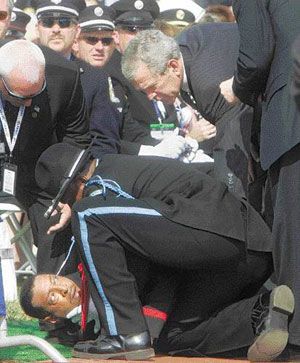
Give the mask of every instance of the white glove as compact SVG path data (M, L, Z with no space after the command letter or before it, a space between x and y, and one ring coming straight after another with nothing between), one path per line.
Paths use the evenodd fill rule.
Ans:
M178 135L178 128L174 130L172 135L168 136L164 139L157 145L153 147L154 146L142 145L138 155L149 155L165 157L176 159L185 151L187 144L184 137Z

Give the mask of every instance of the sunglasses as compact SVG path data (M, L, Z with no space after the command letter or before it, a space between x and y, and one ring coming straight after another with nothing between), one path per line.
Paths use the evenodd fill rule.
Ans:
M2 79L3 84L7 93L12 97L22 101L31 99L37 96L43 92L45 90L46 86L46 81L45 79L42 87L41 90L36 93L32 95L26 96L21 96L16 94L10 90L3 77L1 77Z
M0 21L6 20L8 16L8 12L6 11L0 11Z
M109 37L97 38L99 37L89 36L83 36L82 39L84 39L87 43L91 45L96 45L100 40L103 45L104 46L108 46L113 42L113 38Z
M71 26L72 24L76 24L76 23L75 19L72 19L68 17L61 17L57 18L51 17L40 18L39 22L43 27L48 28L52 28L54 24L58 24L60 28L67 28Z

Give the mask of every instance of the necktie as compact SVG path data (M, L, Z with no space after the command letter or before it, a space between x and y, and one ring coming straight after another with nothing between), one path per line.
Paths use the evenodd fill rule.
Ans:
M78 265L78 269L81 275L81 306L82 310L81 317L81 328L82 332L85 332L87 324L87 320L89 301L89 297L88 284L82 262Z

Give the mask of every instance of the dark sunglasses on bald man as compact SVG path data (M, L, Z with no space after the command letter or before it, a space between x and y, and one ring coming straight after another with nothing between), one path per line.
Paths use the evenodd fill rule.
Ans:
M12 91L11 91L3 77L0 78L2 78L2 82L6 91L9 95L10 96L14 98L19 100L24 101L31 99L39 95L45 90L46 86L46 81L45 79L42 87L37 93L30 95L26 96L22 96L17 94Z
M8 12L6 11L0 11L0 21L6 20L8 16Z
M77 23L75 19L68 17L41 17L43 18L39 19L39 22L43 27L48 28L52 28L54 24L58 24L60 28L67 28L71 26L72 24L76 24Z
M96 45L100 40L103 45L104 46L108 46L113 42L113 38L109 37L103 37L87 36L82 36L82 40L83 38L87 43L91 45Z

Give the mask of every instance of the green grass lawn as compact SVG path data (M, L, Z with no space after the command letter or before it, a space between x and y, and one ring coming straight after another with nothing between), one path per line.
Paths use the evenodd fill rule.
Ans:
M18 302L7 303L7 310L8 336L21 335L33 335L41 338L45 338L46 332L39 331L38 323L38 319L33 319L25 315L19 306ZM49 358L42 352L38 349L34 347L26 345L21 346L5 348L0 348L0 362L4 360L13 360L19 362L31 362L41 360L49 360ZM59 350L61 354L67 358L71 358L71 348L58 344L52 345Z

